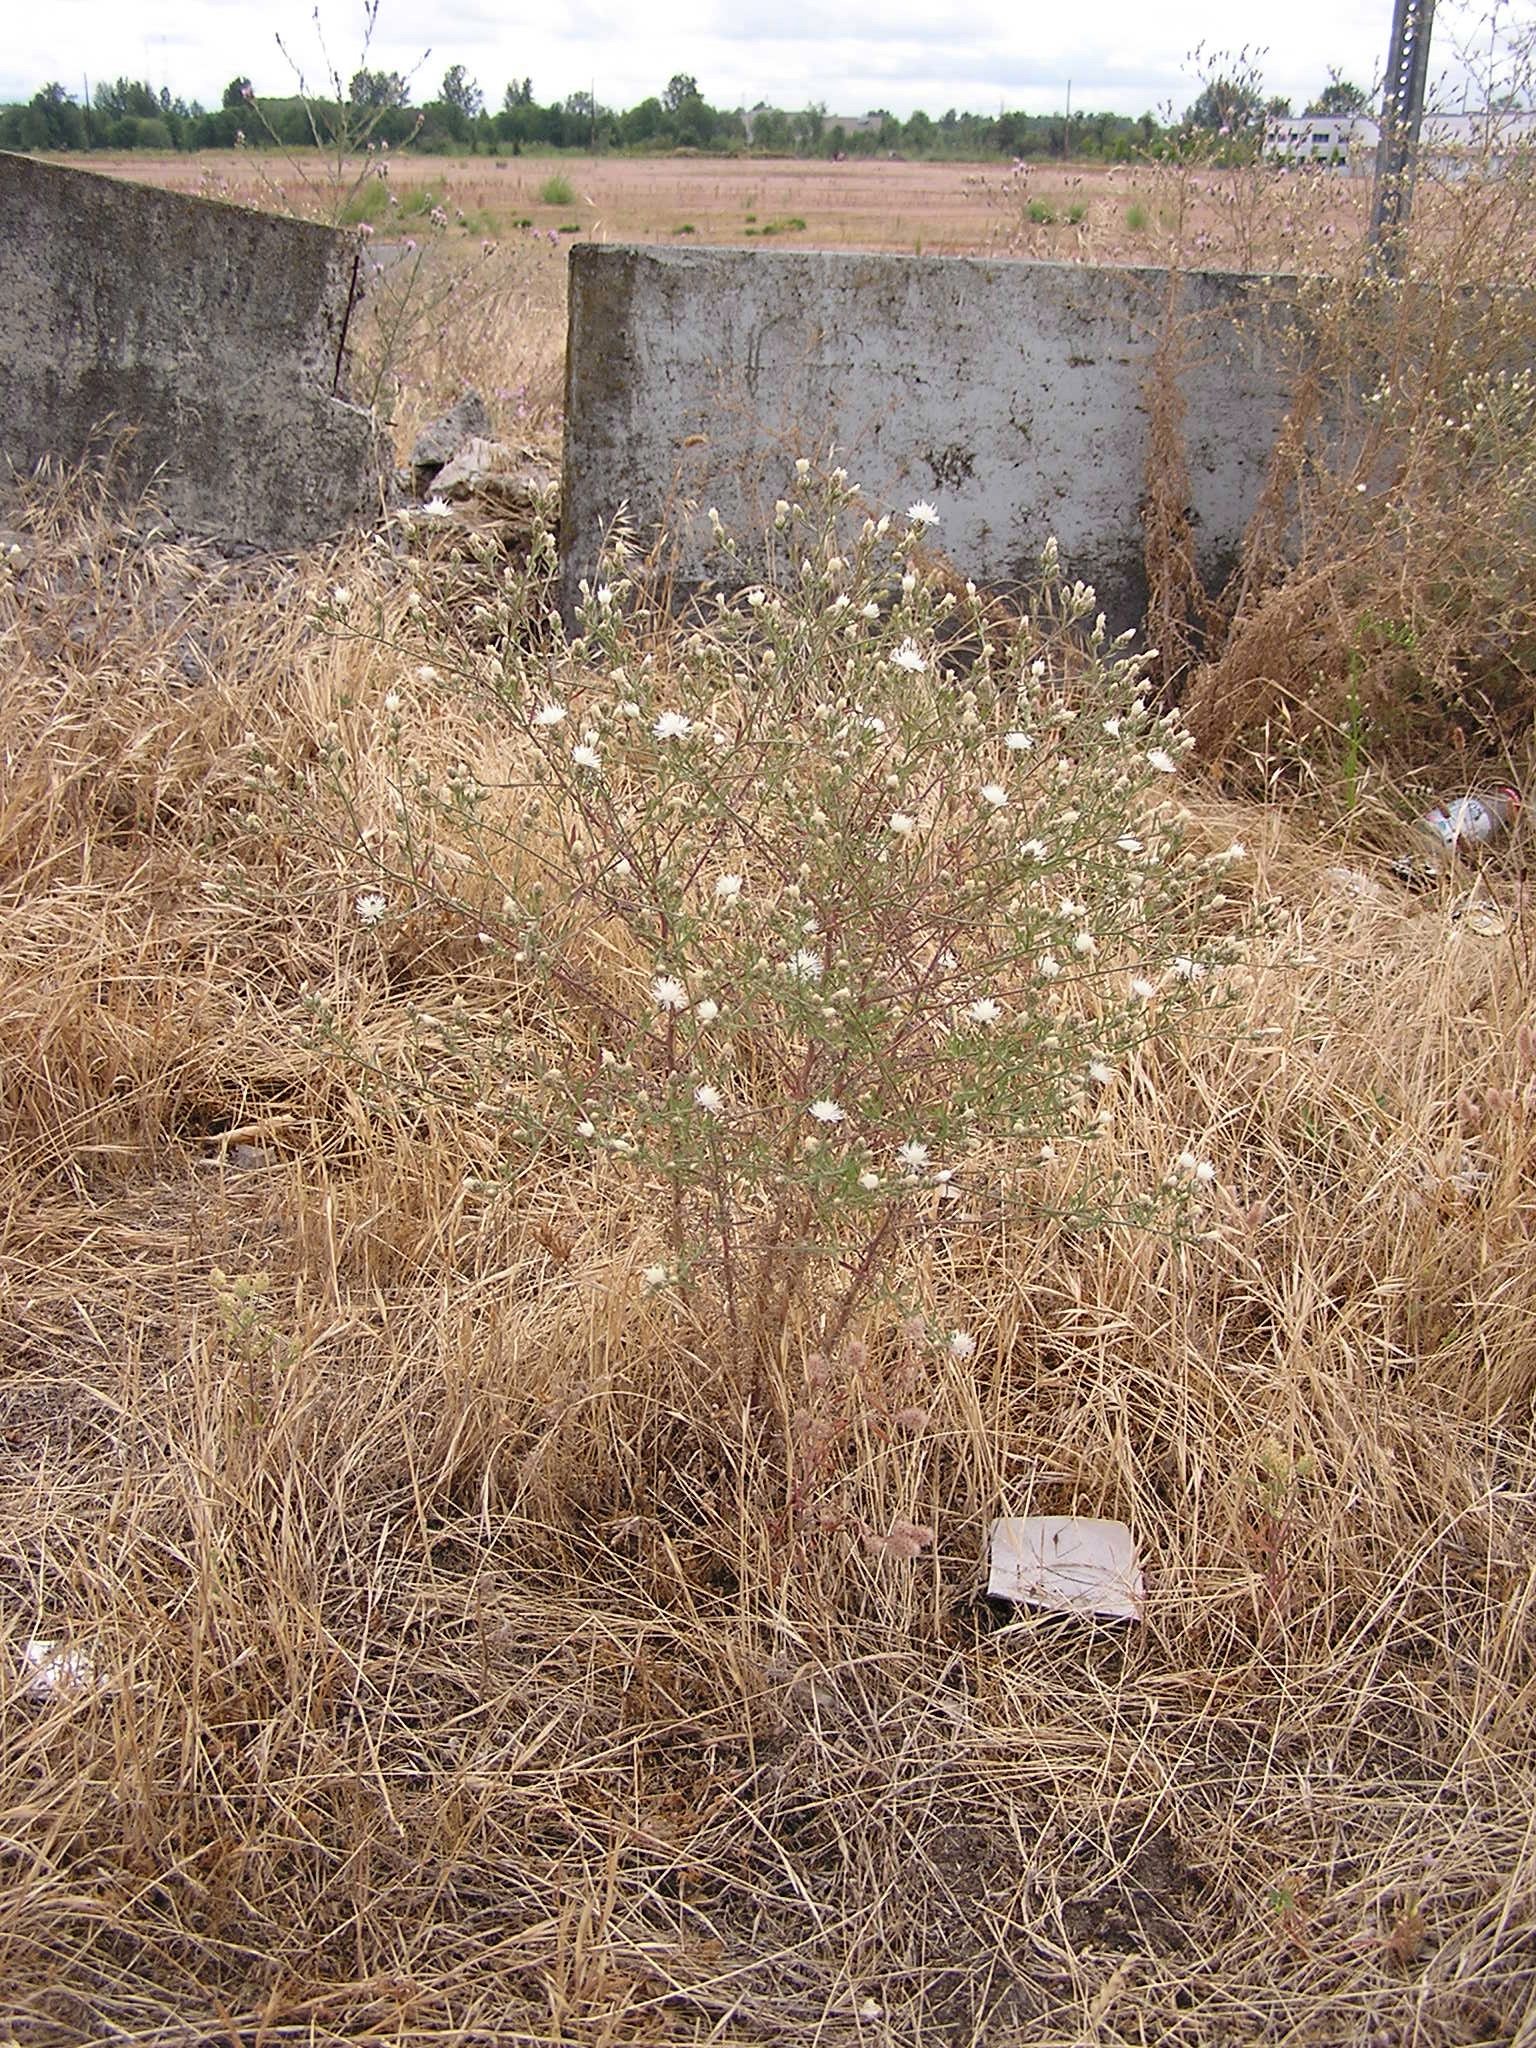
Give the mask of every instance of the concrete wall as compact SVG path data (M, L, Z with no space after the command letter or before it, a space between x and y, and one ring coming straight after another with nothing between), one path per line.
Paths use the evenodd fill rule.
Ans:
M158 472L157 492L173 521L185 531L286 549L335 532L379 507L379 461L373 417L332 392L353 274L353 251L343 238L322 228L208 201L185 198L18 156L0 154L0 472L29 473L45 454L73 461L100 444L104 422L134 426L126 481L142 485Z
M664 522L679 544L678 573L685 583L725 570L708 548L710 504L743 541L763 528L796 455L825 458L830 445L870 499L895 510L926 499L942 514L935 538L963 571L996 588L1026 579L1045 539L1056 535L1068 573L1094 583L1116 629L1139 621L1145 602L1140 508L1145 493L1148 427L1144 387L1168 300L1167 272L935 258L583 246L572 248L563 526L566 596L592 567L602 530L622 501L642 531ZM1182 379L1196 551L1207 577L1225 574L1256 501L1284 398L1276 330L1288 319L1289 293L1251 279L1194 274L1179 286L1193 354Z

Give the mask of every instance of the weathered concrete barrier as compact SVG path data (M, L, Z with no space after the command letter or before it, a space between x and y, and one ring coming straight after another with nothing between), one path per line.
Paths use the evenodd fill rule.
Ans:
M323 228L209 201L190 199L13 155L0 155L0 472L30 473L43 456L82 459L114 428L134 429L123 454L128 485L152 480L170 518L185 531L284 549L336 532L379 508L380 460L373 416L346 399L346 326L355 289L354 253L342 237Z
M623 502L641 531L666 526L684 585L728 570L710 548L709 505L743 542L764 528L796 456L835 457L873 500L898 510L924 499L941 512L936 538L961 570L997 588L1026 581L1046 539L1054 533L1069 573L1093 582L1116 629L1139 621L1145 606L1142 507L1147 488L1148 378L1169 313L1168 272L939 258L576 246L571 257L563 528L565 596L592 568L605 526ZM1207 579L1225 574L1256 503L1284 400L1278 330L1290 321L1290 291L1250 278L1198 273L1177 281L1186 456L1197 561Z

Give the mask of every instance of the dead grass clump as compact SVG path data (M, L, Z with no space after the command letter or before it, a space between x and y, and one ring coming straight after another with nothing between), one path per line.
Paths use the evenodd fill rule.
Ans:
M1397 276L1359 250L1339 280L1302 286L1292 415L1276 449L1266 500L1226 606L1231 626L1191 685L1186 708L1209 760L1232 770L1283 757L1295 772L1357 776L1363 760L1443 768L1464 745L1518 768L1528 764L1536 643L1529 508L1536 467L1536 411L1530 374L1533 156L1522 143L1489 162L1429 166Z
M391 815L390 693L402 697L432 759L472 738L461 701L395 652L407 595L389 558L365 551L211 585L176 552L60 496L29 515L27 569L2 590L0 1100L0 1588L0 2013L21 2040L602 2041L1221 2041L1459 2044L1523 2039L1536 1996L1536 1785L1528 1718L1535 1678L1536 1074L1529 908L1495 868L1508 929L1480 935L1430 901L1339 890L1310 817L1186 793L1213 846L1242 835L1253 857L1229 891L1251 939L1203 1033L1128 1070L1108 1144L1125 1164L1207 1157L1222 1191L1220 1243L1083 1233L1062 1221L930 1233L909 1278L919 1300L964 1314L975 1357L840 1349L818 1365L788 1328L769 1405L754 1409L672 1298L644 1290L658 1191L551 1148L513 1184L497 1176L474 1054L502 1032L569 1029L513 969L423 917L382 953L355 916ZM977 1571L992 1514L1056 1511L1129 1518L1151 1570L1148 1621L1129 1633L987 1607ZM434 1087L415 1116L316 1038L316 998L349 1017L382 1074L410 1052ZM938 1540L914 1558L788 1519L792 1475L872 1527L927 1524ZM262 770L312 790L314 829L301 835ZM173 650L215 630L230 654L187 678ZM366 807L340 808L325 750L342 747ZM85 587L95 606L88 645L56 631ZM434 1051L419 1024L460 997L459 1027ZM69 1647L72 1667L25 1655L34 1638Z

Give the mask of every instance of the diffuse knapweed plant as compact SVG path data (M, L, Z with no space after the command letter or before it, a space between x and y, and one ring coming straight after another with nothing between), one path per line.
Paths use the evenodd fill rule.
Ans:
M1182 730L1145 701L1142 661L1108 641L1090 587L1064 583L1050 543L1029 619L1009 621L932 566L927 505L897 519L866 517L845 477L801 466L776 515L763 582L710 597L690 623L673 621L617 542L571 637L549 617L541 650L513 635L487 654L440 639L402 651L436 680L457 672L479 708L485 758L442 770L398 689L379 705L393 785L394 823L355 871L356 912L376 944L420 914L459 916L544 1029L508 1031L499 1015L470 1005L424 1021L422 1047L381 1087L464 1091L495 1118L509 1186L538 1158L649 1185L657 1233L642 1278L704 1324L746 1389L793 1334L825 1355L909 1314L903 1283L918 1240L963 1237L1022 1210L1162 1228L1200 1228L1211 1170L1178 1147L1118 1179L1084 1172L1148 1046L1209 1000L1226 947L1211 923L1223 864L1186 851L1176 790ZM969 1335L938 1324L935 1338L965 1357ZM339 750L334 761L344 789L355 764Z

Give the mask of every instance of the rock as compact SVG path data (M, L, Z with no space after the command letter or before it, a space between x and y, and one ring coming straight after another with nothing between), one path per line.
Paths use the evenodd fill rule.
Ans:
M492 422L479 392L471 390L464 393L443 416L426 427L417 438L410 457L413 484L417 495L424 495L442 468L453 460L470 438L489 436Z
M454 458L437 473L433 486L435 495L451 502L475 499L494 506L524 508L556 486L558 478L548 461L533 450L516 448L481 436L466 441Z

